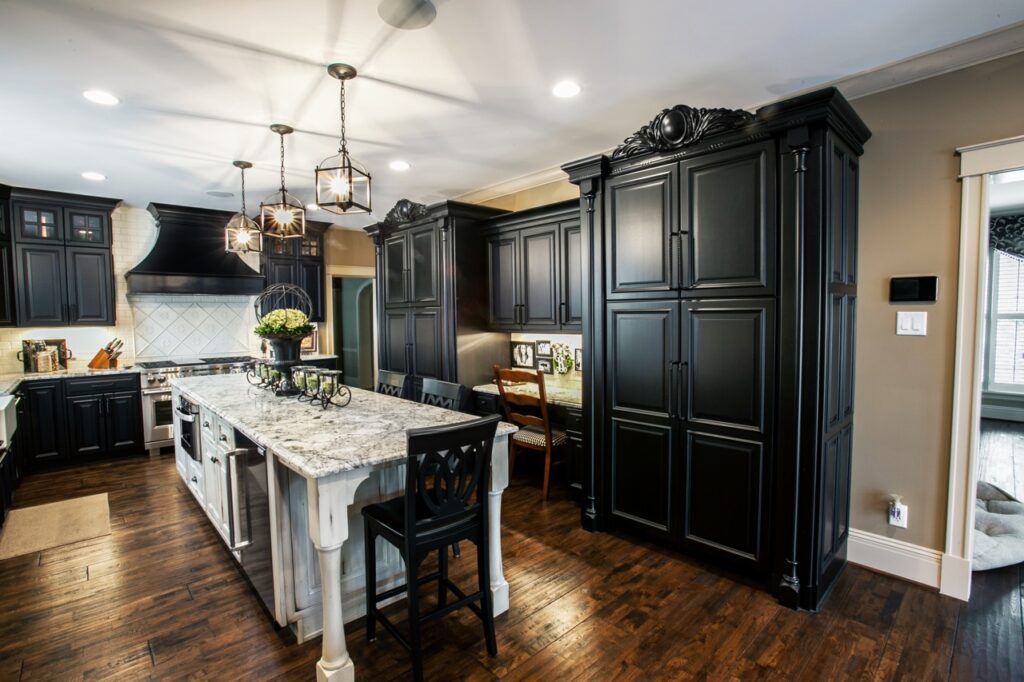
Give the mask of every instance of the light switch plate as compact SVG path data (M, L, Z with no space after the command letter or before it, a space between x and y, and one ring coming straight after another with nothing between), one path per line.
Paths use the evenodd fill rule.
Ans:
M923 311L897 311L896 335L908 335L925 336L927 331L927 312Z

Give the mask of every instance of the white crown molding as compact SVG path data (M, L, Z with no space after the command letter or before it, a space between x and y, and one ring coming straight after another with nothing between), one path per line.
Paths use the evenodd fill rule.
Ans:
M785 96L789 97L831 86L839 89L847 99L854 99L896 88L1024 51L1024 21L1003 28L874 69L865 71L827 83L822 83ZM566 179L565 173L555 166L497 183L459 195L456 199L470 203L480 203L528 189ZM595 153L610 153L612 147ZM750 110L771 102L763 102Z

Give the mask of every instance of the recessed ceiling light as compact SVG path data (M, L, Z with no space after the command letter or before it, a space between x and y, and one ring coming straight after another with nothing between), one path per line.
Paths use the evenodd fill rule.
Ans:
M305 206L306 210L312 211L319 210L319 205L315 203L310 203Z
M230 198L234 196L233 192L217 190L207 190L206 193L209 196L219 198Z
M106 106L113 106L120 103L120 99L108 91L92 89L94 90L87 90L82 93L86 99L94 103Z
M88 180L95 181L101 181L106 180L106 176L104 174L94 171L86 171L81 173L81 177Z
M394 160L389 163L389 168L394 171L400 171L398 172L406 171L410 169L410 165L407 161L401 160Z
M557 97L562 98L570 98L578 95L581 91L581 86L574 81L568 80L564 80L555 84L552 89L552 94Z

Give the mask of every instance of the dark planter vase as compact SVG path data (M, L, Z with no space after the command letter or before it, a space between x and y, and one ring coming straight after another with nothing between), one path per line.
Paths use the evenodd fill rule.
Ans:
M263 337L268 341L273 351L274 357L273 366L281 372L282 377L280 383L275 391L276 395L283 396L291 396L298 395L300 391L293 382L291 376L291 368L299 363L301 343L304 337L300 337L280 335Z

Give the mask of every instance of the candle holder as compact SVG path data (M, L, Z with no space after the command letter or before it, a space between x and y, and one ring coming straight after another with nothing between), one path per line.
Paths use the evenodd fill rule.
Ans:
M256 361L247 367L246 378L251 385L262 388L266 386L268 382L264 378L263 374L266 364L261 361Z
M320 372L319 381L320 386L319 391L318 398L325 411L329 405L333 405L341 407L347 406L351 400L352 395L350 389L341 382L342 372L337 370L325 370Z

